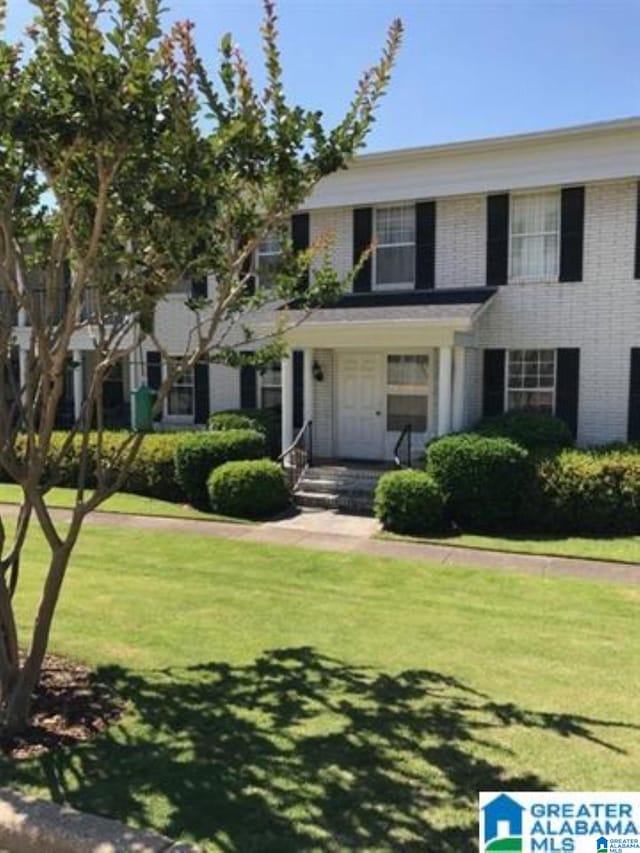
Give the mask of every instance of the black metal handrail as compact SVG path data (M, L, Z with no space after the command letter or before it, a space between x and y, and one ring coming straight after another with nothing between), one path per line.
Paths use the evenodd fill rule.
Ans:
M394 463L399 468L412 468L412 428L411 424L406 424L399 436L394 448ZM400 456L400 451L402 444L406 439L406 465L402 463Z
M311 466L313 461L313 437L312 420L307 420L300 429L293 441L278 457L278 461L282 464L289 481L291 489L295 489L307 468Z

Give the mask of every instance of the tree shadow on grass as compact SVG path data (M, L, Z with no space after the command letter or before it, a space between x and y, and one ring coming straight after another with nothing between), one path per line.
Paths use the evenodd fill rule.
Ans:
M214 663L179 669L133 672L114 667L99 672L132 705L126 720L89 744L72 751L61 751L13 768L10 784L36 784L44 779L54 800L65 800L80 809L155 827L176 838L186 834L228 851L385 850L423 850L455 853L476 850L475 816L478 790L546 789L551 783L532 772L513 773L503 765L518 762L499 741L504 727L526 727L590 741L605 749L619 749L599 732L625 725L561 714L537 713L508 704L498 704L450 676L426 670L410 670L392 676L336 660L307 647L269 651L248 666Z

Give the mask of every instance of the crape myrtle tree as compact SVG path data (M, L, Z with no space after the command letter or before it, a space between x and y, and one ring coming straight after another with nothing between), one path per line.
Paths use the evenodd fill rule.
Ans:
M125 433L116 448L104 441L103 386L111 371L149 338L168 363L156 405L160 409L177 377L201 360L240 365L249 342L255 364L276 357L289 314L260 339L248 318L269 299L284 305L295 299L298 318L335 297L342 286L328 264L328 235L297 256L287 240L287 222L321 178L342 168L364 142L387 84L401 38L400 21L391 24L380 60L361 77L344 118L332 129L325 128L321 113L290 104L284 92L274 5L265 0L262 28L264 84L257 86L230 35L221 38L217 68L208 70L196 49L191 22L181 22L166 30L158 0L37 0L25 44L0 43L0 467L23 491L17 519L0 526L0 737L12 737L28 726L31 698L39 680L56 607L74 546L86 516L123 485L144 436ZM166 352L153 327L156 308L175 283L207 276L215 282L210 298L185 298L192 326L183 353ZM47 565L30 636L19 638L14 607L23 547L32 521L40 528L47 546ZM80 340L95 354L95 368L88 379L80 414L61 441L54 428L72 352ZM253 284L250 259L261 240L278 233L284 245L281 266L268 296ZM75 501L68 524L58 524L44 498L71 459L78 473ZM300 289L301 275L310 269L308 288Z

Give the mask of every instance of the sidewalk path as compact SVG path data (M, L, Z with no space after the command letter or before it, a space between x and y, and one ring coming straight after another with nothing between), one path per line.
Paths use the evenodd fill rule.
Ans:
M291 545L321 551L347 552L399 559L422 560L443 565L511 570L544 577L562 576L640 584L640 564L621 563L560 557L520 554L398 540L372 538L379 529L376 521L366 517L342 515L332 511L314 511L275 521L258 524L249 524L137 515L108 512L93 512L86 524L132 529L192 533L220 538L281 545ZM57 509L52 511L56 519L63 521L70 519L69 510ZM0 512L17 512L17 505L0 504Z

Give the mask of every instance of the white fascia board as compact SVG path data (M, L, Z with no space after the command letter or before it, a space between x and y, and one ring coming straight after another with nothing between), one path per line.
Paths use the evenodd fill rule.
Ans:
M391 347L424 347L452 345L456 332L470 331L471 325L470 320L460 320L454 323L440 321L423 321L399 320L392 323L370 322L348 322L332 324L326 323L319 324L303 323L285 333L287 344L293 348L313 347L327 349L385 349Z
M350 167L322 180L303 208L310 210L331 207L348 206L533 188L636 177L640 175L640 121L635 119L591 129L581 129L481 142L402 151L380 155L366 155L353 161Z

